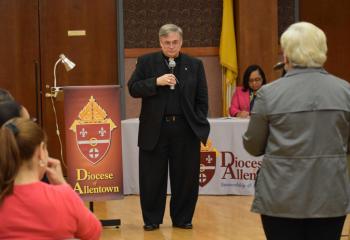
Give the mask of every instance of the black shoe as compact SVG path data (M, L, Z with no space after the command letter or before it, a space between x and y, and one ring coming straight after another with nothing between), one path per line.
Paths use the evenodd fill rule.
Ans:
M186 223L184 224L173 224L173 227L185 229L192 229L193 227L192 223Z
M155 230L159 228L159 224L145 224L143 227L145 231L151 231Z

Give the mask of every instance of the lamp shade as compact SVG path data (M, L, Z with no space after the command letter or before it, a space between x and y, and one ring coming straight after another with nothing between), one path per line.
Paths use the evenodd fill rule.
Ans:
M76 65L75 63L74 63L63 54L60 54L60 58L65 67L66 71L69 71L73 69Z

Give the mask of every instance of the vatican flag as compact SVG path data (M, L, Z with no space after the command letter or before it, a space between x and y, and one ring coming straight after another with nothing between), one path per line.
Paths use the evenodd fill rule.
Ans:
M236 80L238 73L237 59L236 46L235 32L234 28L233 7L233 0L223 0L222 28L220 42L220 63L222 66L222 85L223 107L223 116L228 116L228 110L230 105L232 93L234 90L236 84Z

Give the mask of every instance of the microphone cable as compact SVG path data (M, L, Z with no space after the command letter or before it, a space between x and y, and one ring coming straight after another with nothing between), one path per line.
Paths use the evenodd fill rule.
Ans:
M54 113L55 124L56 130L56 134L58 138L60 146L60 151L61 161L64 167L67 168L67 166L64 160L63 153L63 148L60 132L58 122L57 114L53 98L55 96L53 95L50 96L52 108Z

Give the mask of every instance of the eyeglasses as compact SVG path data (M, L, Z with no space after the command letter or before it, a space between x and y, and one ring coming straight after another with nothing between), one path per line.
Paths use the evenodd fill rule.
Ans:
M166 47L170 47L174 46L175 47L179 45L180 43L180 41L179 40L175 40L173 41L162 41L162 44Z
M262 78L260 77L255 78L249 79L249 83L255 83L262 82Z

